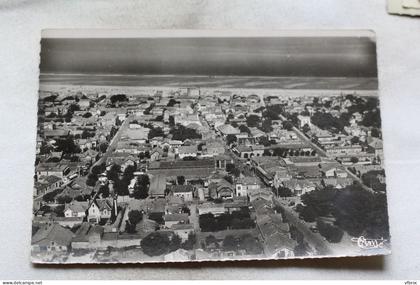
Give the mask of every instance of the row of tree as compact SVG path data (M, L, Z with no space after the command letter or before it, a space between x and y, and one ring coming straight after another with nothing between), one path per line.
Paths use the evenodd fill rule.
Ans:
M184 243L179 236L172 232L161 232L157 231L150 234L141 240L141 247L144 253L150 256L158 256L165 255L169 253L177 250L181 248L188 250L193 249L195 242L196 238L194 234L189 234L188 238Z
M238 211L234 211L231 213L224 213L219 216L215 216L211 213L203 214L199 216L199 221L200 227L203 232L214 232L229 229L249 229L255 227L255 222L250 216L249 209L245 207Z
M308 222L315 222L317 218L331 216L335 218L335 225L344 230L353 236L358 236L363 235L368 238L389 238L389 232L387 203L385 194L379 193L372 193L364 190L360 184L354 184L340 190L328 187L322 190L316 190L302 195L302 203L306 206L298 205L297 210L303 219Z
M263 248L261 242L250 234L245 234L240 236L228 235L221 241L212 235L207 236L205 239L205 244L202 244L202 247L205 248L212 247L226 251L232 251L245 250L247 254L250 254L254 255L263 253Z

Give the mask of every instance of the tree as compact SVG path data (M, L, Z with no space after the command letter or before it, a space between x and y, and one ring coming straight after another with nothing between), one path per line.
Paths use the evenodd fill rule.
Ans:
M108 198L110 194L110 191L108 185L102 185L99 189L99 193L101 193L103 199L104 198Z
M206 237L205 240L206 245L208 246L214 243L217 244L218 244L218 242L216 238L217 237L212 236L214 235L210 235Z
M224 250L226 251L230 251L237 250L238 246L238 243L235 237L231 235L227 235L224 239L222 245Z
M351 139L351 143L354 144L358 144L360 142L359 137L355 136L354 135Z
M371 136L373 137L380 138L381 136L380 130L377 128L372 128L371 132Z
M74 104L74 103L72 104L68 107L67 112L68 113L71 115L76 111L80 111L80 108L78 104Z
M381 182L380 178L378 177L384 177L386 173L382 170L372 170L363 174L361 177L363 184L371 188L375 191L382 191L382 192L386 191L386 184Z
M340 242L342 238L344 233L341 229L330 224L328 224L319 219L317 221L317 227L319 231L320 234L325 237L328 241L332 243L336 243Z
M381 128L381 122L380 111L379 109L375 109L364 114L363 118L361 122L362 125L368 127Z
M273 144L272 143L268 138L269 137L264 136L262 137L261 137L259 141L260 143L261 144L265 146L269 146Z
M125 229L126 232L131 234L136 233L136 226L135 224L131 224L128 220L126 220Z
M169 126L174 127L175 125L175 121L173 116L169 116Z
M305 133L309 132L311 129L308 124L304 124L303 128L302 126L302 131Z
M379 193L371 193L364 190L359 184L354 184L338 191L330 187L320 190L315 190L301 196L302 201L305 206L301 206L298 210L300 214L306 221L310 222L314 221L317 217L328 216L332 215L335 219L335 224L340 228L346 231L353 236L358 236L363 235L367 238L389 238L389 229L387 217L388 216L386 198L385 194Z
M108 147L108 143L104 142L105 143L101 143L99 146L99 148L100 152L105 153L107 151Z
M342 132L344 131L344 127L349 125L349 123L348 118L343 115L338 118L334 116L333 117L330 113L316 112L311 118L311 122L315 125L322 129L326 130L330 130L334 132Z
M137 210L131 210L128 214L128 219L131 224L137 224L142 220L143 216L141 212Z
M176 234L173 234L170 241L169 251L175 251L180 248L182 243L182 239Z
M62 195L64 196L58 196L56 199L58 204L64 204L69 203L73 200L70 196L66 195Z
M182 243L181 247L186 250L191 250L193 249L196 242L196 235L192 232L191 231L188 235L188 239L183 243Z
M282 123L283 129L287 129L285 130L291 131L293 129L293 125L292 122L288 121L283 121Z
M273 130L272 124L272 120L268 118L267 118L262 121L261 130L266 133L272 132Z
M201 134L197 133L196 130L182 126L183 125L178 125L170 130L170 132L172 135L172 139L174 140L178 140L183 141L187 139L200 139L202 138Z
M237 140L236 136L232 134L228 134L226 137L226 141L227 145L231 145L233 143L237 141Z
M95 186L98 179L97 175L92 173L89 173L87 177L86 184L88 186L94 187Z
M54 206L53 212L59 217L64 217L64 212L65 206L63 205L59 205L55 207Z
M246 234L240 237L240 242L239 247L242 249L246 250L247 254L251 254L253 255L260 254L263 252L263 248L261 244L256 238L249 234Z
M63 189L58 189L51 191L46 193L46 194L43 195L43 201L48 202L52 202L54 201L56 196L63 191L61 190Z
M267 107L265 112L264 113L264 117L269 118L272 120L278 120L279 118L279 114L282 114L284 111L284 109L282 105L277 104L275 105L271 105Z
M171 240L169 233L161 232L153 232L140 241L141 247L144 253L150 256L157 256L164 255L179 248L179 245L177 246L179 239L174 235Z
M181 212L186 214L190 215L191 212L189 207L185 206L183 206L181 210Z
M167 105L168 107L172 107L177 104L181 102L176 101L175 99L171 98L168 103Z
M129 233L135 233L136 231L136 225L142 220L143 216L141 212L137 210L131 210L128 214L128 219L126 222L126 231Z
M177 176L177 184L180 185L184 185L185 183L185 177L183 176Z
M114 181L114 183L118 183L119 179L119 176L121 172L121 168L120 165L116 164L113 164L110 169L109 169L106 174L109 181L110 180Z
M126 95L124 94L115 94L117 95L112 95L110 98L111 104L113 104L113 105L118 102L127 102L129 101Z
M319 216L326 216L331 215L334 210L334 200L337 194L337 190L330 186L325 188L326 189L312 191L301 196L302 203L306 204L306 207L311 208L309 213L314 213L315 218Z
M291 197L295 195L293 193L289 188L285 187L281 187L281 185L278 189L278 196L283 197Z
M351 157L350 161L354 164L359 162L359 159L356 157Z
M234 177L239 177L241 172L234 164L230 163L226 164L226 171L232 175L236 176Z
M165 135L163 129L159 127L155 128L152 127L149 132L148 134L148 138L149 140L155 137L164 137Z
M84 139L88 138L96 136L95 135L95 133L93 132L89 132L89 131L85 129L85 131L84 129L81 135L81 138Z
M92 117L92 113L88 112L84 113L82 117L84 118L88 118Z
M73 136L70 135L63 139L57 139L56 142L56 151L62 151L64 155L65 154L69 154L80 153L80 148L76 145L74 141Z
M241 132L250 134L251 133L250 129L246 126L245 125L241 125L240 124L239 129Z
M103 163L98 165L93 166L91 170L92 174L98 175L104 172L106 168L105 169L105 164Z
M148 194L149 190L150 181L148 175L144 174L139 176L138 175L136 187L134 189L133 194L132 194L135 199L144 199L148 197L149 193Z
M260 121L260 120L259 116L251 114L252 115L247 116L246 121L248 127L257 127L259 125Z
M315 220L318 216L316 210L311 206L307 206L303 208L302 208L300 212L300 217L301 217L307 222L314 222Z

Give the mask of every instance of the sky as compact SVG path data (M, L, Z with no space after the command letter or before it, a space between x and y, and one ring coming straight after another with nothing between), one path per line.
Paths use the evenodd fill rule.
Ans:
M367 37L295 37L287 36L283 37L231 38L221 37L202 38L198 37L184 38L47 38L41 39L41 60L40 67L41 73L98 74L168 75L201 75L224 76L265 76L366 77L377 77L376 46L375 41Z

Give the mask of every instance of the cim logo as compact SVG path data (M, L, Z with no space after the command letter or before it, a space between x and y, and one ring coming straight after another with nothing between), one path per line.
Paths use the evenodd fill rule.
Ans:
M352 242L356 242L359 248L364 249L371 249L382 248L384 247L384 243L388 240L382 239L384 238L378 239L367 239L363 236L361 236L357 238L351 238Z

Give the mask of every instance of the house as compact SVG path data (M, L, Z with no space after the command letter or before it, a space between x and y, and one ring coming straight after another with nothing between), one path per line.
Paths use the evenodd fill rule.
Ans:
M102 237L104 233L104 228L100 226L96 225L92 225L86 222L84 223L82 223L82 224L76 232L71 244L72 248L75 249L80 249L99 248L100 246Z
M81 110L85 110L89 109L90 105L90 100L88 99L80 99L78 103L79 106Z
M286 167L278 167L278 168L275 172L273 180L273 186L276 188L280 187L283 182L292 179L292 175L290 173L289 169Z
M171 230L181 238L183 242L187 240L190 234L194 233L194 225L189 223L185 224L173 224L170 228Z
M80 202L78 201L72 201L71 203L65 204L64 211L64 216L67 217L85 217L89 206L89 202L85 201Z
M98 223L103 219L108 219L111 217L113 206L113 201L110 199L95 199L91 204L88 210L88 221L92 221Z
M383 148L383 141L380 139L372 137L369 137L368 141L369 149L369 150L373 151L376 157L381 160L382 162L384 157Z
M98 160L99 156L99 152L95 151L91 149L89 149L83 153L80 158L81 161L87 163L92 164Z
M303 180L297 179L292 179L290 180L282 182L282 186L291 190L295 195L300 196L308 192L312 191L316 189L316 185L312 182L308 180L304 179Z
M210 213L214 215L214 216L218 216L226 212L226 209L223 204L210 203L210 202L208 203L204 203L197 206L198 214L201 215Z
M211 159L201 159L199 160L190 160L186 161L182 160L168 161L158 161L150 162L148 169L148 173L154 175L162 175L168 177L183 176L187 179L196 179L200 178L205 179L214 171L216 164L215 160Z
M335 162L331 162L333 163L324 163L319 165L319 166L324 177L335 177L336 175L336 171L342 168L340 164Z
M256 190L260 188L261 186L258 178L256 177L244 176L246 177L239 178L236 180L235 185L235 192L236 196L245 197L247 196L248 190Z
M257 227L260 232L263 242L263 246L265 255L269 257L276 258L285 258L294 256L294 250L297 245L297 242L291 238L289 231L290 231L288 224L282 222L281 215L276 214L272 215L265 215L258 217L256 221Z
M221 125L216 128L225 138L228 135L237 135L241 133L239 129L235 128L232 126L228 124L224 124L226 125Z
M164 151L160 148L157 148L153 149L150 153L150 161L155 161L159 160L163 157Z
M54 176L58 177L62 179L63 178L70 172L70 168L65 164L55 163L39 163L36 167L36 173L37 177L46 176Z
M56 129L52 130L44 130L44 135L45 139L59 139L66 138L70 133L70 131L68 130L59 129Z
M362 152L362 147L359 145L348 145L344 146L333 146L325 147L326 152L328 157L336 158L342 156L358 155L359 154Z
M324 178L322 181L322 182L325 187L327 186L331 186L337 189L342 189L353 184L354 183L353 179L349 178L337 178L331 177L333 178Z
M38 177L38 181L36 182L35 183L36 195L41 195L51 191L53 191L61 187L64 183L62 179L56 176L52 175L50 176L44 176Z
M123 133L122 138L127 137L130 142L132 142L145 143L148 139L148 135L150 131L150 129L148 128L136 128L134 129L128 129Z
M178 224L187 224L189 223L189 219L188 214L179 213L177 214L167 214L163 216L164 224L165 227L167 228L171 228L173 225Z
M276 171L280 170L286 167L286 162L278 157L267 157L269 156L258 157L254 156L251 160L253 166L254 166L256 174L263 180L265 184L269 185L273 185L274 178Z
M219 181L210 183L208 188L209 188L210 197L214 199L232 199L234 196L235 190L232 184L226 180L224 179L219 180Z
M262 199L266 201L272 201L273 195L274 197L273 193L270 188L262 188L258 189L250 189L246 192L248 192L249 201L252 202L258 199Z
M149 194L151 198L156 198L163 197L165 196L166 184L166 179L164 175L153 175L151 178L149 189Z
M209 156L211 156L220 155L225 153L225 149L224 145L221 141L217 140L211 140L206 142L206 149L205 153Z
M311 120L310 116L308 116L298 115L298 123L300 128L301 128L305 125L307 124L310 128L311 126Z
M66 252L70 248L72 239L74 235L72 231L63 227L56 223L47 223L39 228L36 232L32 237L31 245L34 252L57 251Z
M248 146L244 145L241 145L234 148L234 151L239 157L247 159L254 157L262 157L264 152L264 146L258 145L252 145Z
M106 162L106 168L109 172L113 164L120 165L122 173L129 166L136 166L137 160L138 160L135 156L125 153L113 153L112 156L107 157Z
M188 146L182 146L178 148L178 155L180 159L182 159L186 157L197 157L197 146L195 145L192 145Z
M78 187L78 186L74 184L70 184L66 186L65 186L63 190L60 194L56 196L56 200L57 199L61 197L69 197L73 200L77 198L83 197L87 197L91 195L93 191L93 188L89 187Z
M182 198L185 201L193 201L193 197L194 187L191 185L174 185L171 187L171 191L173 195L173 196Z

